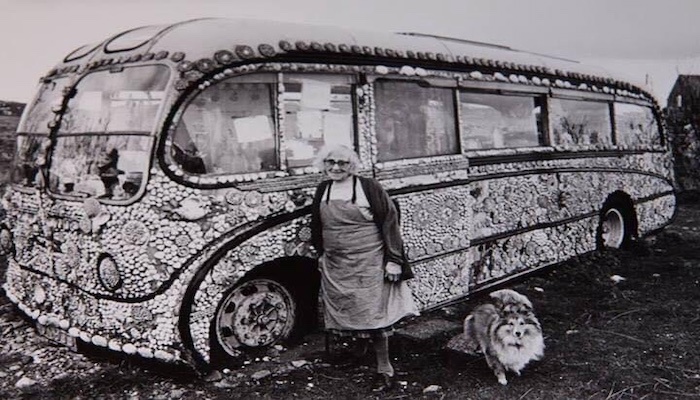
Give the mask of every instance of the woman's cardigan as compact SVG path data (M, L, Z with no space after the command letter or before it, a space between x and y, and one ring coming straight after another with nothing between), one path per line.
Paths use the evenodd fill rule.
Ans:
M367 198L374 221L378 228L384 243L385 252L384 263L391 261L401 266L402 270L401 275L402 280L414 278L414 276L405 254L403 241L400 233L399 214L398 205L394 203L388 194L375 179L357 176L363 190ZM324 254L322 228L320 212L320 205L323 195L332 181L326 179L317 186L312 205L312 217L311 221L312 243L319 255Z

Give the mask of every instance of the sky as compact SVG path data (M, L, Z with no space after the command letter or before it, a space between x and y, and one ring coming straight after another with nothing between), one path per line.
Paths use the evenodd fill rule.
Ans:
M83 44L97 42L122 31L140 26L175 22L200 17L249 18L296 22L393 32L420 32L492 43L596 64L646 87L665 106L667 96L678 74L700 73L700 0L292 0L0 0L0 100L27 102L32 98L38 79L67 54Z

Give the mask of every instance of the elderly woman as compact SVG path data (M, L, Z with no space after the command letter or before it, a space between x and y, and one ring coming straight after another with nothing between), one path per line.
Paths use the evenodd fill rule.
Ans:
M326 329L333 334L373 339L381 388L386 389L393 387L394 370L389 357L388 338L393 332L393 324L405 316L419 315L410 290L405 280L414 277L404 255L402 239L400 235L398 211L388 194L377 181L356 175L360 160L353 150L343 145L321 151L317 159L318 165L329 179L325 180L318 185L312 206L312 233L314 246L320 254L319 262L322 278L321 284L324 307L324 320Z

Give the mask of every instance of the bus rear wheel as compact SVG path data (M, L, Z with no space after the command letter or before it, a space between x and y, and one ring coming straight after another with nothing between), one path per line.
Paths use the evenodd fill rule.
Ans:
M290 290L281 283L275 280L263 278L256 278L242 283L234 287L227 292L218 306L214 319L213 332L217 347L225 353L223 358L236 357L243 351L271 346L290 337L295 326L298 304Z
M627 208L619 204L612 204L605 207L602 212L599 228L598 241L600 247L604 249L614 249L627 248L631 242L633 229L630 220L631 216Z

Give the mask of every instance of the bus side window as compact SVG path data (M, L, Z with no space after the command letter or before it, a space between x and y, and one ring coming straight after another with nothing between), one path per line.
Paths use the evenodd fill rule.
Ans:
M183 169L190 173L227 174L252 173L279 169L273 114L274 74L252 74L231 78L208 87L194 97L187 106L172 139L171 156Z
M354 130L352 89L355 77L348 75L296 74L284 74L284 92L282 96L285 113L283 129L287 166L291 168L311 166L315 156L321 147L329 145L343 145L353 148Z
M659 128L653 111L651 108L634 104L624 103L614 103L615 123L615 130L617 142L620 145L633 148L648 148L661 145L661 138Z
M532 147L541 145L544 137L543 127L541 121L541 98L536 97L464 92L460 92L460 107L462 115L462 130L466 150L526 147Z
M460 150L456 126L454 89L422 86L416 82L379 80L375 82L376 126L378 161L389 161L404 158L414 158L458 154Z
M551 98L549 112L553 137L553 145L560 146L604 147L612 143L611 120L608 102L563 99L559 98Z

